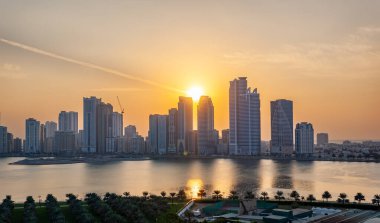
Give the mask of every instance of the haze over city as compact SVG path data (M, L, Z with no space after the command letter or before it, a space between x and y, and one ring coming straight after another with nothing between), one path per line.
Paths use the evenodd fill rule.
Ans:
M126 110L124 124L135 124L142 135L147 135L149 113L167 113L168 108L176 106L179 96L194 87L200 87L213 101L215 109L215 129L228 128L228 82L237 76L248 76L249 86L259 89L261 97L262 140L270 140L270 100L285 98L294 101L294 122L310 121L318 131L329 132L331 139L378 139L380 135L380 99L380 1L242 1L237 4L230 1L183 2L163 1L114 1L112 5L102 1L0 1L0 84L0 99L1 123L16 135L24 137L24 123L26 118L33 117L42 121L57 120L60 110L72 110L82 113L82 98L93 95L113 104L118 111L116 95ZM12 45L9 41L22 44L76 61L90 63L106 70L100 70ZM106 69L110 69L126 75L116 75ZM81 129L83 122L80 114L78 124Z

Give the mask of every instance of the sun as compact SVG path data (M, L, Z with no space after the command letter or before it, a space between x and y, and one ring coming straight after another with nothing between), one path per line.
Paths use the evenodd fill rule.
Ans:
M186 91L187 95L187 96L192 97L193 100L195 101L199 101L199 99L204 93L203 88L202 88L198 86L194 86L192 87Z

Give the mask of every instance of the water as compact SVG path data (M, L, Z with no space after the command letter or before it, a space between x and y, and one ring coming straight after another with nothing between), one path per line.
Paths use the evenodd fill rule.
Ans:
M209 193L216 189L221 190L226 197L231 189L242 191L247 190L252 190L256 192L267 191L273 198L273 193L278 190L283 190L286 195L292 190L297 190L301 195L306 196L310 193L315 195L319 200L323 191L328 190L335 198L339 193L344 192L348 194L351 200L358 191L365 194L368 202L374 194L380 194L380 163L315 161L311 162L260 160L237 160L227 159L193 160L157 160L112 162L104 164L76 164L35 166L9 165L7 164L23 158L0 158L0 198L10 193L15 201L24 201L27 195L33 195L36 199L40 195L44 198L47 193L52 193L61 200L65 199L65 193L73 193L83 197L86 192L94 192L102 194L109 191L121 194L126 191L139 196L144 191L158 194L163 190L167 192L175 192L184 187L190 196L195 196L199 188L205 188Z

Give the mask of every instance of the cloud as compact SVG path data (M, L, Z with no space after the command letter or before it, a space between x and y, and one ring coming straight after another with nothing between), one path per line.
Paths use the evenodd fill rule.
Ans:
M349 75L357 77L362 77L370 75L379 75L380 69L380 27L359 27L352 33L344 37L339 41L333 43L323 42L311 42L288 45L284 45L280 48L271 52L262 52L258 53L249 51L240 51L229 53L224 55L224 61L233 65L242 66L252 65L257 66L295 71L304 75L332 75Z
M145 91L148 89L138 88L99 88L97 89L90 89L90 91L107 92L130 92L141 91Z
M3 66L4 69L8 71L19 71L21 70L20 66L14 64L8 63L4 63Z

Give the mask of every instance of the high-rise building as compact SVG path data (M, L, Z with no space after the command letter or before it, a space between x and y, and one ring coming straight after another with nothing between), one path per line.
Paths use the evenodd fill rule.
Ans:
M178 111L176 108L172 108L169 110L168 121L168 153L177 153L177 149L178 133Z
M7 137L7 127L3 126L0 126L0 153L6 153L7 151L8 146L7 143L8 142Z
M207 96L202 96L199 101L197 110L198 132L197 142L198 144L198 155L202 156L215 154L216 148L215 136L214 131L214 107L211 98Z
M314 132L312 124L310 123L305 122L301 122L296 125L295 134L295 151L297 156L312 156L314 151Z
M97 151L97 108L100 103L101 103L101 99L91 96L93 97L87 98L83 98L83 144L82 151L85 152L89 152L93 153Z
M115 152L115 141L113 135L113 121L112 117L113 113L113 108L111 104L107 103L100 102L97 107L96 118L97 122L96 123L96 148L98 153L111 153Z
M16 138L18 137L14 138L14 152L17 153L21 153L22 151L22 139L20 138Z
M54 143L54 151L52 152L59 153L73 153L71 152L75 151L75 133L72 131L57 131L55 132Z
M40 126L40 132L39 136L40 140L39 138L40 144L40 152L45 153L46 153L46 137L45 126L46 125L42 124Z
M117 112L113 112L112 115L112 119L113 135L111 136L115 137L119 137L123 136L123 116L122 114Z
M56 130L57 132L57 123L52 121L48 121L46 122L45 123L45 130L46 138L49 138L54 137L55 133Z
M154 114L156 115L150 115L149 118L149 141L150 149L152 153L161 154L165 154L167 153L168 139L168 116L166 115L160 115Z
M59 115L59 131L71 131L75 133L78 133L78 114L77 112L69 111L61 111Z
M177 147L178 153L183 154L187 154L188 152L189 140L186 140L193 130L193 101L191 97L185 97L181 96L179 97L178 108L178 138Z
M252 92L251 88L247 88L247 77L239 77L239 79L230 80L229 96L229 120L230 130L229 153L233 155L256 155L260 154L261 140L260 95L255 88Z
M14 145L13 138L13 134L8 132L7 135L7 152L9 153L13 153L14 151Z
M199 154L198 149L198 131L196 130L192 130L188 135L188 149L186 153L189 155L197 155Z
M35 119L31 118L30 118L26 120L26 128L25 141L25 145L24 152L27 153L39 153L41 152L40 141L40 133L41 135L40 128L40 122Z
M275 155L288 156L293 153L293 102L289 100L282 99L274 101L271 101L271 144L270 146L271 154Z
M317 136L317 144L318 146L325 145L329 143L329 140L328 133L318 133Z
M127 125L129 126L125 127L125 135L127 139L137 136L137 133L136 126L132 125Z
M222 142L223 144L227 144L228 146L230 139L229 141L229 136L230 134L229 129L225 129L223 130L222 131Z

